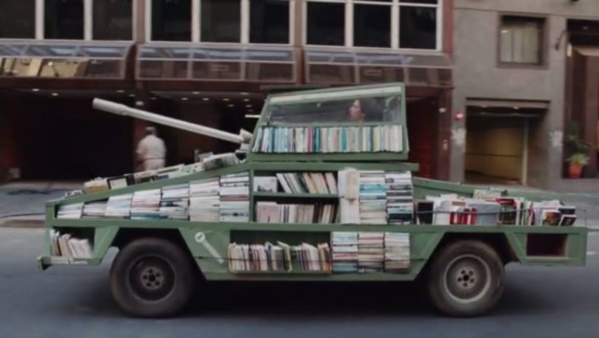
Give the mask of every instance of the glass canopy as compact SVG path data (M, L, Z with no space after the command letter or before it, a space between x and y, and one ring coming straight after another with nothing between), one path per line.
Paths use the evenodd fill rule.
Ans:
M447 55L440 53L377 52L366 52L358 50L340 50L320 48L309 48L305 50L306 68L306 78L309 83L325 82L343 84L363 84L387 82L402 82L409 86L421 86L448 87L452 85L452 63Z
M123 79L125 75L126 60L132 43L102 43L38 41L2 41L0 45L0 77L35 77L68 78L73 79L82 78Z
M293 49L284 47L269 48L265 47L219 46L214 47L189 43L184 44L152 43L140 46L139 52L138 77L144 80L215 80L259 81L293 83L296 79L296 73L295 69L296 59Z

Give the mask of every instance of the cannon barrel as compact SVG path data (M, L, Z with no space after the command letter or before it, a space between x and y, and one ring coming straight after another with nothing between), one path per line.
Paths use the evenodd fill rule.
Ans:
M244 143L244 137L216 129L188 122L168 117L129 107L123 104L97 98L94 98L93 103L93 108L118 115L128 116L152 122L159 124L176 128L194 133L212 137L234 143Z

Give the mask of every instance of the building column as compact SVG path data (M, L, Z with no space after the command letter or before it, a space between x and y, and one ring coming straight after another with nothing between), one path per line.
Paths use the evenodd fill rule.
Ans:
M441 180L450 180L451 142L452 130L451 126L452 116L452 110L451 89L444 89L439 97L437 124L438 128L436 151L436 159L435 164L436 168L435 177Z

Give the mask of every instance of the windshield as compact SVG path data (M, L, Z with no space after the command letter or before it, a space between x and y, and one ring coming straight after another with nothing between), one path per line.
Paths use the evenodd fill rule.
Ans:
M335 99L311 100L311 102L285 103L272 103L267 108L267 123L320 123L343 122L400 122L401 102L399 95L391 95L387 94L381 96Z

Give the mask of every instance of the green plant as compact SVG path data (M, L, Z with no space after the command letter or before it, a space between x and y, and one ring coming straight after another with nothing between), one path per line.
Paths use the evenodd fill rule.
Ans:
M568 127L567 140L567 144L569 148L569 152L574 155L581 154L587 154L591 147L591 145L583 141L580 136L579 126L577 122L572 122Z
M583 166L587 165L589 161L589 157L587 155L580 153L576 153L578 154L574 154L567 159L566 161L570 163L570 164L574 164L578 165Z

